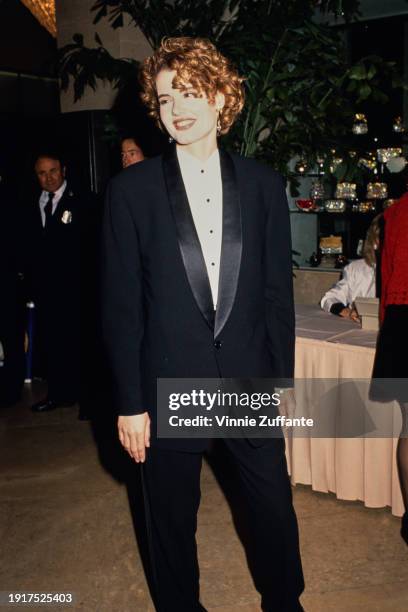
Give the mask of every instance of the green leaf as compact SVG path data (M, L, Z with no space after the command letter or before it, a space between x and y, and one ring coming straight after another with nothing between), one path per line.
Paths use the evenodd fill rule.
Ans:
M117 18L112 21L111 25L113 29L117 29L118 28L123 27L123 16L121 15L120 14Z
M368 83L365 83L359 90L359 101L361 101L367 99L370 95L372 91L372 89Z
M102 7L96 14L94 18L93 23L94 24L98 23L101 19L107 16L107 8L106 6L102 6ZM91 11L97 11L103 2L97 2L91 9Z
M358 64L351 68L349 75L351 79L362 80L368 79L367 78L367 72L365 67L361 64Z
M372 64L369 68L367 74L367 79L370 80L372 79L377 72L377 70L376 66Z

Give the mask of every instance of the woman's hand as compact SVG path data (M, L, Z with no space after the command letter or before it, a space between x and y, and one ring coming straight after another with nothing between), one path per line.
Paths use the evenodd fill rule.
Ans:
M146 448L150 446L150 418L147 411L139 415L122 416L124 415L118 417L118 427L119 439L122 445L132 458L137 462L144 462L146 457Z

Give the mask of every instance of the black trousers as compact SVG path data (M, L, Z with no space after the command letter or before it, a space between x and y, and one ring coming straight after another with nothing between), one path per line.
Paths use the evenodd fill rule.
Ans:
M69 303L62 295L59 303L56 299L56 295L51 298L45 297L36 301L35 335L34 346L34 351L39 354L39 359L45 370L45 375L48 385L48 398L56 402L62 402L73 403L79 399L80 391L80 309L78 304L73 300Z
M298 599L304 588L299 546L297 522L292 502L292 496L284 451L284 441L280 439L269 440L260 447L253 447L244 439L224 439L224 443L236 469L241 496L246 499L253 556L252 572L256 588L262 596L262 609L268 612L298 612L302 610ZM199 572L195 536L197 525L197 513L200 501L200 477L202 454L180 452L153 447L147 450L147 458L143 468L143 486L145 499L147 527L154 583L153 587L156 610L160 612L197 612L205 610L199 602Z

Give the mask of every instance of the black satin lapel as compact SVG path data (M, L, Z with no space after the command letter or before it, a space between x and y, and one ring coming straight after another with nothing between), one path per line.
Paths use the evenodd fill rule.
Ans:
M210 285L207 271L201 247L191 212L178 161L175 147L172 147L163 157L163 166L168 196L170 201L177 230L179 245L188 280L195 299L200 310L209 326L214 329L214 309Z
M220 157L223 195L223 224L221 257L218 296L218 301L215 320L214 338L219 335L226 323L231 312L237 289L242 253L242 233L240 200L234 164L229 154L224 151L220 150Z

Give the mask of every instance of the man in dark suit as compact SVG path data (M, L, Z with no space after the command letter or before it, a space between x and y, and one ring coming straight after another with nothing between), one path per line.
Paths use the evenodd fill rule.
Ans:
M158 612L193 612L205 610L199 601L199 576L195 538L201 462L209 440L197 438L183 439L157 437L156 378L292 378L294 365L294 322L289 215L283 181L277 173L256 162L218 149L216 135L227 132L243 105L242 80L208 40L177 38L165 40L155 54L144 62L142 77L144 101L177 144L165 155L131 166L112 181L108 193L103 233L102 299L104 332L115 381L119 437L123 446L142 467L152 568L154 601ZM248 504L253 553L253 575L265 612L300 612L299 596L304 588L296 522L286 464L283 439L255 440L227 438L223 441L234 462L239 479L242 497Z
M87 204L66 180L64 165L60 156L52 151L39 154L35 162L35 171L41 190L39 197L32 205L28 214L27 233L27 273L36 315L34 351L41 352L44 364L48 390L47 396L32 406L32 411L41 412L53 410L59 405L71 405L79 401L80 391L80 291L81 277L80 262L82 219Z

